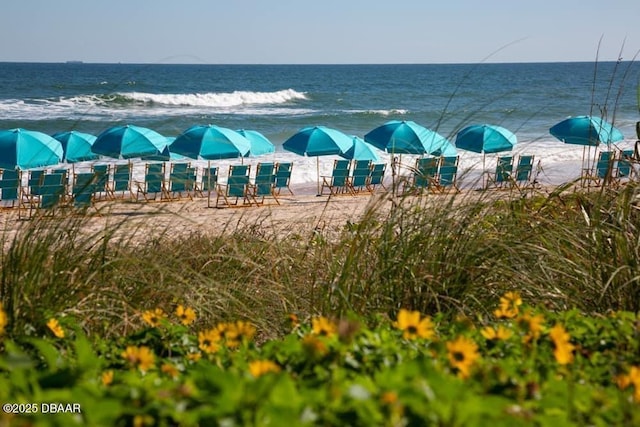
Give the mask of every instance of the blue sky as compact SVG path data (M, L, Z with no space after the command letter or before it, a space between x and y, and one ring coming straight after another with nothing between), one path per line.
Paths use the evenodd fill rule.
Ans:
M640 49L640 0L441 0L178 0L2 0L0 7L0 61L59 62L69 60L93 62L184 63L475 63L485 60L492 62L584 61L617 59L622 48L623 59L632 59Z

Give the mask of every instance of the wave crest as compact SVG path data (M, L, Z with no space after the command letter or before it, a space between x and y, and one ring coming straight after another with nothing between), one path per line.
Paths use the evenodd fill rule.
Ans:
M186 106L197 107L226 108L238 106L255 105L283 104L291 101L308 99L305 94L291 89L287 89L273 92L263 92L237 91L226 93L214 93L172 94L159 94L138 92L116 93L114 101L118 102L124 100L138 103L168 106Z

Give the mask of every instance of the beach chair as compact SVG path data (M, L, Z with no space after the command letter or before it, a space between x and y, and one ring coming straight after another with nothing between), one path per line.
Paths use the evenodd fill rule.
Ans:
M109 183L110 165L108 164L96 164L91 166L91 170L95 177L94 185L95 189L94 200L101 198L103 195L107 197L110 193Z
M10 169L0 170L0 207L5 208L12 208L19 204L20 200L21 176L20 172L17 170Z
M144 181L136 183L137 189L136 196L136 200L139 200L139 196L141 193L147 202L156 200L159 194L161 201L166 194L165 179L165 167L164 163L146 163L145 168Z
M217 184L216 196L216 207L220 207L227 206L231 207L250 206L252 202L252 198L250 176L250 165L230 165L226 184Z
M380 186L385 190L384 182L384 178L387 164L383 163L378 163L376 164L372 164L366 186L367 190L372 193L375 191L378 186Z
M274 188L274 195L279 196L282 189L286 189L291 195L294 195L290 187L291 174L293 163L276 163L275 177Z
M124 198L127 194L131 197L132 163L127 163L125 164L118 164L114 166L112 181L109 186L110 190L109 192L112 198Z
M617 184L621 183L623 179L631 179L634 171L633 167L634 157L634 152L633 148L628 150L622 150L619 154L617 165L617 175L615 178Z
M217 185L218 177L218 169L216 166L212 166L208 166L203 168L200 178L196 180L194 191L195 194L199 195L203 198L206 192L208 198L211 192L211 191L215 191Z
M532 180L534 159L534 155L521 155L518 159L512 180L512 184L516 187L521 190L531 188L532 184L533 184Z
M416 160L415 166L413 170L413 174L409 183L410 190L421 192L425 190L433 190L437 184L437 177L440 164L440 157L424 157Z
M496 168L494 173L487 173L487 181L484 188L492 188L490 187L502 188L511 183L513 171L513 163L514 159L513 156L500 156L497 160Z
M459 156L445 156L441 157L436 186L436 189L440 192L447 192L452 190L458 192L457 179Z
M372 162L369 160L355 160L352 166L351 173L348 179L348 185L350 190L353 194L357 194L367 189L367 184L369 180L371 172L371 166Z
M195 176L195 169L191 168L190 163L172 163L169 174L169 179L167 191L167 195L172 199L180 199L185 193L190 199L194 188Z
M256 167L256 174L251 188L253 200L258 204L264 204L266 197L273 197L277 204L281 204L280 203L274 190L276 165L273 163L258 163Z
M85 172L83 173L78 173L74 175L73 180L71 194L73 207L77 209L86 209L92 206L95 199L94 197L97 192L104 190L103 183L100 179L104 178L94 172Z
M34 209L44 210L53 215L54 209L61 205L66 188L65 184L63 181L64 175L60 173L43 173L35 175L40 175L39 182L31 187L29 197L29 214L30 218Z
M583 186L600 185L607 185L612 183L614 178L617 176L617 172L615 168L616 164L616 155L614 151L602 151L598 153L598 158L593 166L593 168L584 170L582 176Z
M348 192L351 193L348 183L351 167L351 160L335 160L331 176L322 176L323 181L321 188L320 195L323 195L325 188L329 190L329 195L335 195L344 194Z

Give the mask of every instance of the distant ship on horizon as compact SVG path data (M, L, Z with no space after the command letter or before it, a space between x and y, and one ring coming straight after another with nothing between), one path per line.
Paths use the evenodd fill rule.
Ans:
M68 64L83 64L83 61L79 60L69 60L65 62Z

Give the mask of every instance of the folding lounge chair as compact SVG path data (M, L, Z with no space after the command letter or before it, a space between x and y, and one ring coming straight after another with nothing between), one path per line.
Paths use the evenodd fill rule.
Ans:
M446 157L441 157L436 188L441 192L445 192L451 190L459 191L457 184L457 177L459 157L457 156L444 156Z
M130 198L131 196L131 190L132 166L130 162L125 164L117 164L114 169L113 176L113 180L110 185L110 193L112 198L116 198L119 196L123 199L128 192Z
M63 200L63 197L67 187L63 181L64 176L60 173L52 173L48 174L42 174L39 185L31 187L30 202L30 217L34 208L46 210L52 214L53 214L55 208L59 206Z
M194 182L195 178L194 173L194 169L190 167L190 163L172 163L169 175L169 181L167 190L167 194L173 199L180 198L185 194L190 198L194 187Z
M437 178L440 161L440 157L425 157L417 159L412 178L410 182L410 186L411 190L420 191L434 189L437 183Z
M268 197L273 197L277 204L281 204L278 200L274 190L275 180L275 171L276 167L274 163L258 163L256 169L256 175L251 189L253 198L257 204L264 204L265 198Z
M485 188L495 187L502 188L506 185L511 183L513 171L513 156L502 156L497 158L497 163L496 168L494 173L488 173Z
M617 171L615 169L615 163L616 157L614 151L602 151L598 154L598 158L593 168L594 169L588 169L583 171L583 185L589 186L593 184L598 185L609 185L617 175Z
M216 207L225 206L231 206L235 207L244 206L250 206L252 201L250 177L250 165L230 165L226 184L218 184L217 187Z
M218 168L214 166L203 167L201 177L198 181L197 179L195 185L194 192L202 197L203 197L206 192L208 198L210 197L210 193L216 189L218 177Z
M19 171L10 169L0 171L0 207L15 207L20 201L20 188L21 180Z
M634 171L632 165L634 154L634 150L630 149L631 150L624 150L620 152L620 156L618 160L617 171L617 175L616 179L617 183L620 183L622 179L630 179Z
M274 194L278 196L280 195L282 189L286 189L292 196L293 193L290 187L291 174L293 163L277 163L276 166L274 188Z
M321 188L320 195L324 195L324 189L327 188L330 195L344 194L351 191L349 187L349 178L351 165L351 161L347 160L335 160L331 176L323 176L323 182Z
M386 169L386 163L378 163L376 164L372 164L371 167L368 179L366 186L367 190L373 193L377 187L380 186L383 188L385 188L383 183Z
M96 193L104 189L99 187L105 185L100 181L102 177L92 172L86 172L84 173L78 173L74 175L71 194L73 202L73 207L77 209L85 209L93 206L94 198Z
M518 160L515 171L513 177L513 183L517 188L521 189L525 189L531 187L532 181L531 182L532 177L534 160L534 155L521 155Z
M145 169L144 182L137 183L137 187L136 200L139 200L139 194L142 194L146 201L152 201L156 200L158 194L160 194L162 200L166 194L166 189L164 179L165 172L164 163L147 163Z
M354 162L352 170L348 180L348 185L352 193L356 194L362 192L360 191L366 190L370 175L371 171L371 160L356 160Z
M109 184L110 164L97 164L92 166L91 170L95 177L95 190L94 199L100 198L101 195L108 195L110 192Z

